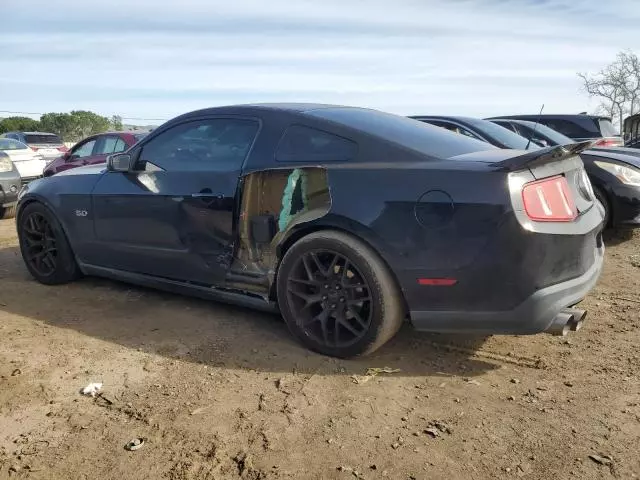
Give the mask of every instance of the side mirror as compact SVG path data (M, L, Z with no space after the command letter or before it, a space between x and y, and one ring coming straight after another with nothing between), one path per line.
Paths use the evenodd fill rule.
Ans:
M132 155L125 153L119 153L107 157L107 170L114 172L128 172L132 170Z

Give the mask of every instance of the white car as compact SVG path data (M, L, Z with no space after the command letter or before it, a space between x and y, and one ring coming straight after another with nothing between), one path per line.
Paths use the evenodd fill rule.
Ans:
M43 171L47 164L46 160L39 154L23 143L17 140L9 138L0 138L0 151L6 154L15 166L22 178L23 183L30 181L43 175Z
M52 133L42 132L8 132L1 135L2 138L10 138L16 140L25 144L34 151L41 155L48 163L59 157L69 150L64 144L59 136Z

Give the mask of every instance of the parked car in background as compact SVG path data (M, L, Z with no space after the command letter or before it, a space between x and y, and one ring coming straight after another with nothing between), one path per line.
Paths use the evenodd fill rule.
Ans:
M640 150L622 147L596 147L584 151L580 154L593 187L596 196L605 208L605 225L614 227L627 226L640 227ZM535 128L534 140L545 145L553 146L571 144L573 140L545 126L528 121L513 119L492 119L495 123L527 137L531 136Z
M564 145L574 143L574 140L550 128L543 124L526 120L512 119L499 119L494 118L490 119L484 119L510 130L515 133L523 137L531 140L542 147L560 145Z
M533 135L532 140L541 146L547 146L562 145L574 142L572 139L544 125L529 121L514 119L491 119L490 121L511 130L515 133L527 138ZM600 152L609 152L640 157L640 150L626 147L616 146L599 146L594 143L594 149Z
M499 119L517 119L538 122L576 141L580 141L595 140L597 146L623 146L623 140L619 133L613 125L610 117L582 114L568 114L564 115L544 114L540 115L534 114L532 115L521 115L499 116L489 118L488 120Z
M19 173L14 164L6 153L0 151L0 218L8 218L14 216L19 191L21 186L21 178Z
M628 117L624 119L623 126L623 136L626 148L627 147L636 149L640 149L640 114L636 114Z
M85 166L32 182L21 191L16 218L20 247L27 270L41 283L62 285L86 273L266 309L279 309L293 334L309 348L331 356L348 357L372 352L392 337L407 317L419 331L534 334L543 331L560 335L580 328L586 312L574 308L597 282L603 264L602 209L592 196L578 153L583 145L525 152L506 150L403 117L367 109L323 105L285 104L210 108L185 114L162 125L125 153L110 154L106 165ZM43 238L43 231L54 233L55 256Z
M60 137L52 133L38 132L8 132L1 135L1 137L17 140L29 146L32 150L37 152L42 156L45 161L51 161L56 158L62 153L68 152L68 148L64 144Z
M412 116L411 118L433 125L438 126L462 135L489 143L499 148L508 149L528 150L541 148L536 142L530 142L525 138L511 130L498 125L490 121L470 117L454 116Z
M50 176L62 171L85 165L104 164L108 155L125 151L146 135L146 133L116 132L108 132L88 137L79 142L70 150L50 163L44 170L44 176Z
M0 138L0 151L7 155L14 164L20 174L23 184L43 175L43 171L46 165L46 162L41 155L34 151L25 144L17 140L10 138Z

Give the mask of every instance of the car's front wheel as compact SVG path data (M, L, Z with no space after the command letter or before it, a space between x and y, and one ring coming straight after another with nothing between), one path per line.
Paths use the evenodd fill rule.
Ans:
M391 272L379 255L365 243L345 233L333 231L321 231L309 234L296 242L285 254L279 268L277 278L277 293L280 310L289 328L308 348L323 354L344 358L371 353L389 340L398 331L406 315L403 297Z
M18 234L21 253L26 266L35 279L44 284L51 285L67 283L79 277L80 271L66 236L59 222L50 210L42 204L37 202L27 205L20 214L18 221Z

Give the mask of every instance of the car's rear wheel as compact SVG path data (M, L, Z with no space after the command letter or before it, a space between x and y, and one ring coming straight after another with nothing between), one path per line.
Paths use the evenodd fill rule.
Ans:
M15 216L16 212L16 207L14 204L13 206L7 207L0 207L0 219L7 219L12 218Z
M308 348L323 354L344 358L371 353L392 338L401 326L405 316L403 297L391 272L379 255L363 242L345 233L333 231L321 231L309 234L296 242L285 254L279 268L277 278L277 295L281 312L289 328Z
M31 203L24 208L19 217L18 232L21 254L29 272L41 283L51 285L66 283L78 278L81 274L66 236L59 222L48 208L40 203Z

